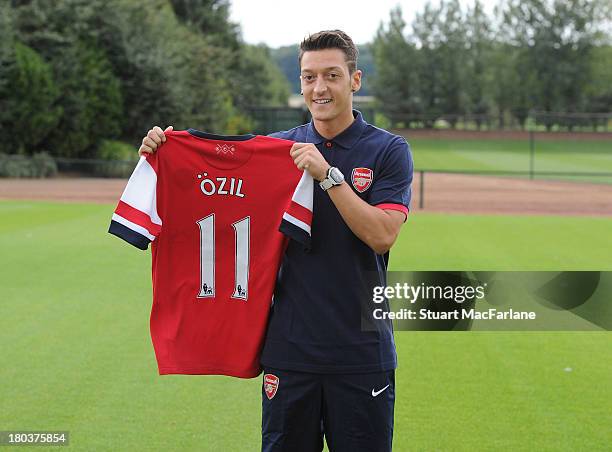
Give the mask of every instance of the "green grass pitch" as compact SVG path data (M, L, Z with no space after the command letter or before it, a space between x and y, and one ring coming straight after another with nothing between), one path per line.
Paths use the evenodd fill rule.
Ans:
M106 233L113 206L0 201L0 247L3 264L0 273L0 430L70 430L71 450L162 450L258 451L260 442L260 379L247 380L210 376L158 376L148 329L151 294L149 253L141 252ZM396 373L397 392L394 451L459 450L605 450L612 442L612 333L397 332L396 337L400 365ZM612 218L477 216L414 213L391 254L392 269L439 270L583 269L611 270Z
M416 170L521 171L528 171L530 159L529 141L525 140L495 140L491 139L467 140L423 139L419 138L411 139L408 132L408 140L412 148ZM534 171L551 172L571 172L582 173L587 172L612 173L612 143L608 141L535 141ZM554 176L555 179L604 183L612 183L612 176L595 177L575 176ZM541 175L537 178L545 178Z

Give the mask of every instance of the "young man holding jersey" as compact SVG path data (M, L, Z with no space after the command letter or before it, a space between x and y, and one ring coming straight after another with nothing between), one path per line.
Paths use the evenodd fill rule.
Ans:
M295 141L290 153L297 167L309 172L319 185L315 185L311 248L307 250L290 240L279 271L261 363L264 370L262 429L262 451L322 451L324 434L331 451L390 451L392 447L393 417L395 394L394 373L397 363L392 327L389 321L373 319L367 307L371 301L374 285L385 285L388 253L408 215L413 167L409 146L404 139L366 123L359 112L352 109L352 94L360 89L362 72L356 68L357 50L351 38L339 30L314 33L301 43L299 57L302 93L312 116L310 123L271 136ZM154 126L143 140L139 152L153 152L166 140L162 129ZM270 168L270 183L274 183L274 170Z

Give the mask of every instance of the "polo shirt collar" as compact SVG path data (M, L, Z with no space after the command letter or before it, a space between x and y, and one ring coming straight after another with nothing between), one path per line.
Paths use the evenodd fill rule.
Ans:
M362 134L366 126L366 123L363 118L361 113L357 110L353 110L354 121L352 122L350 126L338 135L330 140L328 140L320 135L315 128L313 120L309 123L307 130L307 142L315 144L320 144L327 141L331 141L336 144L344 148L349 149L353 147Z

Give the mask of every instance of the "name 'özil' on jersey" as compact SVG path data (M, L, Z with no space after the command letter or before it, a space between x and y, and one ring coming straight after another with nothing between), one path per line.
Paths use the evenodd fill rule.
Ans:
M160 374L217 374L248 378L256 376L261 372L259 361L275 282L286 240L292 238L309 247L312 216L313 180L308 174L297 169L288 153L293 141L254 135L230 136L213 135L190 129L186 131L166 132L167 142L154 154L140 158L113 215L109 232L142 249L152 248L153 303L150 320L151 335Z

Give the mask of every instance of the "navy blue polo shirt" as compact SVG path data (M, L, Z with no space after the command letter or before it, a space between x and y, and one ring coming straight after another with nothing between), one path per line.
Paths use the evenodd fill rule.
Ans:
M278 276L261 362L264 367L319 373L360 373L384 371L395 369L397 362L391 321L385 320L372 320L371 305L374 285L385 285L389 253L380 256L353 234L326 193L315 183L314 191L311 248L307 249L299 243L290 239ZM404 138L390 133L365 122L360 112L354 111L355 120L347 129L331 140L326 140L316 130L312 122L271 136L301 142L314 143L330 165L338 167L344 175L346 181L358 196L371 205L407 212L410 200L413 165L409 146Z

